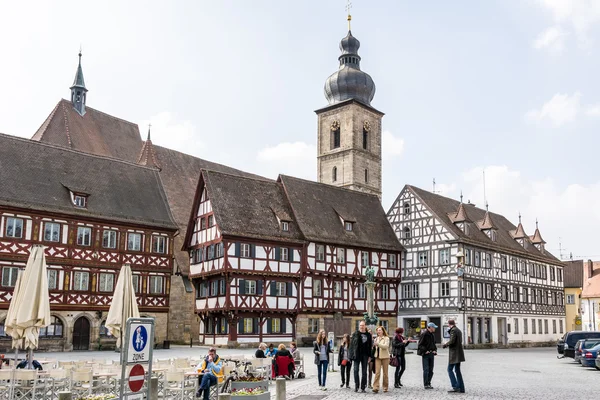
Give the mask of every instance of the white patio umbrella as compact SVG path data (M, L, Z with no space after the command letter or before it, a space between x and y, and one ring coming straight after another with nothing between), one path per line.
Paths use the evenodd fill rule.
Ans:
M30 350L29 355L30 359L32 350L38 347L39 333L40 328L47 327L51 322L47 275L47 269L45 257L44 246L40 245L32 245L25 270L19 274L10 304L6 322L6 333L13 338L13 347L18 351L19 347Z
M117 338L117 347L120 348L123 334L128 318L139 318L140 316L133 286L131 269L129 264L124 264L120 272L105 325L111 334Z

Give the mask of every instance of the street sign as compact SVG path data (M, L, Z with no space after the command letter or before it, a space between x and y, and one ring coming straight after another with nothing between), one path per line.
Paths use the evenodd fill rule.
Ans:
M132 392L137 392L141 390L144 384L145 378L145 372L143 366L139 364L134 365L129 374L128 383L130 388Z
M149 361L150 349L153 345L148 343L149 336L149 332L151 329L151 324L135 323L131 324L130 336L128 339L129 350L127 360L128 363L144 363Z

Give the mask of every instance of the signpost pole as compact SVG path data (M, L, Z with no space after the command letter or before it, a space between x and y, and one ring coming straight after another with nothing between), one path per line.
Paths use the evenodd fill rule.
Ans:
M120 399L135 400L146 400L150 399L151 391L150 381L152 372L152 363L155 326L153 318L131 318L127 320L126 329L126 334L121 344L122 348Z

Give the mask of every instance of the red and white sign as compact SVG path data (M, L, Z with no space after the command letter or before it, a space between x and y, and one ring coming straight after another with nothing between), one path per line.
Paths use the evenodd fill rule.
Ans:
M138 392L143 387L145 379L145 371L142 365L136 363L132 368L129 374L128 382L130 390L133 392Z

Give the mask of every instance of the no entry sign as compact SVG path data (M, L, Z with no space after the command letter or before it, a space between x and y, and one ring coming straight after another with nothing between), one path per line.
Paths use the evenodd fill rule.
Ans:
M129 374L128 382L130 390L133 392L138 392L143 387L145 378L145 372L143 366L139 364L134 365Z

